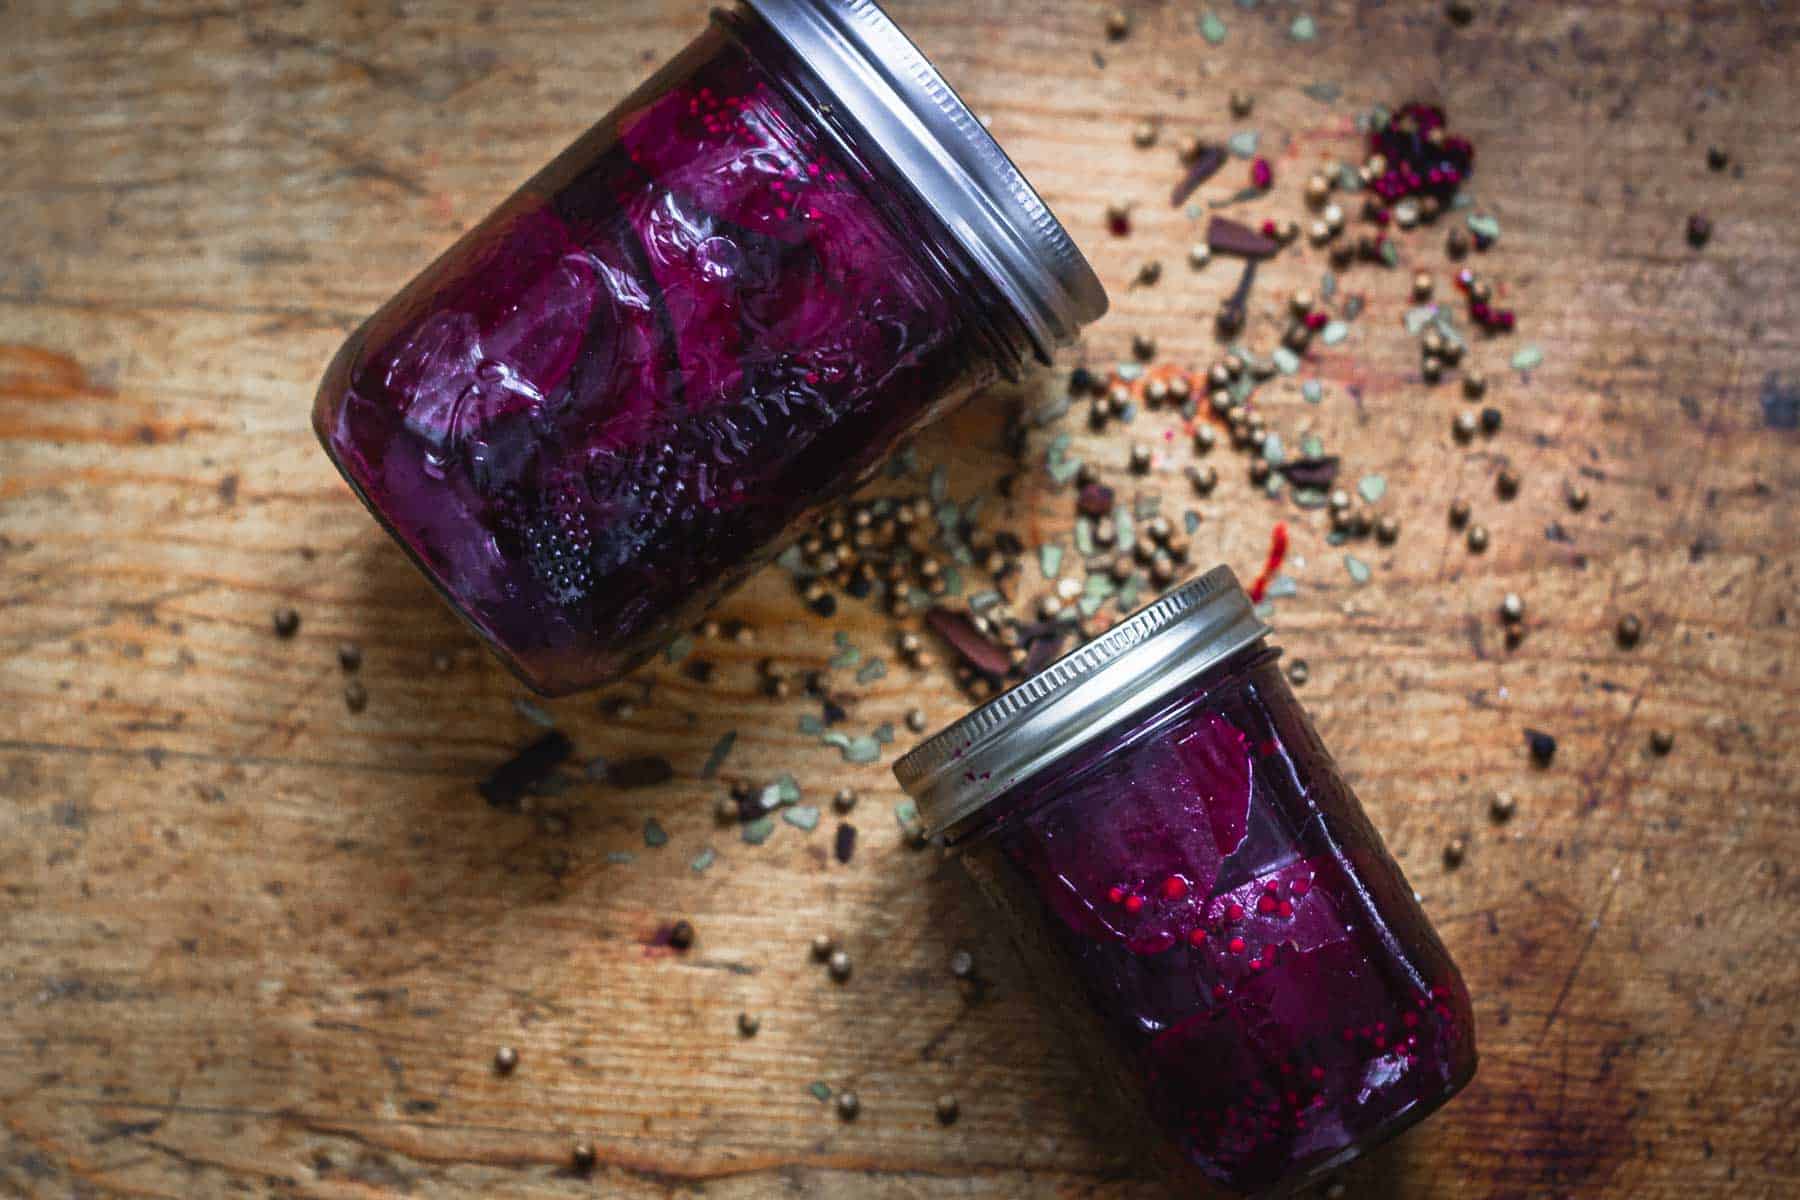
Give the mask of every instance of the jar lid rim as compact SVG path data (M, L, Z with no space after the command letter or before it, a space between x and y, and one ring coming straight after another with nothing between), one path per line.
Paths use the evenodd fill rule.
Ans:
M1101 733L1118 720L1151 705L1270 633L1230 567L1218 566L1139 610L1136 614L923 741L892 767L903 789L918 801L933 835L958 824L1050 762Z
M986 129L918 48L873 0L744 0L821 79L836 99L876 140L1023 319L1039 357L1047 362L1053 349L1071 343L1081 327L1103 316L1109 304L1100 280L1063 226Z

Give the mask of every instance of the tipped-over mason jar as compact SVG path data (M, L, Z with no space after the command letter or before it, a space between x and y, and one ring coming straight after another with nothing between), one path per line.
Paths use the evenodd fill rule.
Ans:
M691 45L494 211L353 334L330 366L314 407L316 433L351 486L455 608L528 684L552 694L605 684L667 644L729 588L779 551L818 510L865 480L899 442L994 377L1016 375L1028 356L1043 359L1107 306L1097 278L1048 209L925 58L870 0L746 0L716 17Z
M1472 1078L1477 1062L1469 998L1459 973L1287 684L1263 626L1230 570L1220 567L1170 594L920 745L896 764L895 772L987 897L1045 997L1068 1022L1102 1093L1153 1131L1174 1169L1243 1195L1297 1188L1422 1119L1450 1099Z

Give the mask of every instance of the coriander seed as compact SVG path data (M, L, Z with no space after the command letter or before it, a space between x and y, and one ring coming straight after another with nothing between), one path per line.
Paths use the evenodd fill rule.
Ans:
M1323 206L1329 197L1331 189L1330 183L1326 176L1318 172L1308 177L1305 186L1304 193L1305 199L1309 206L1316 208Z
M591 1141L582 1140L575 1143L571 1151L571 1164L576 1174L585 1175L592 1173L597 1161L597 1150Z
M353 714L361 713L366 709L369 697L368 691L361 681L353 679L346 686L344 692L344 701L349 712Z
M1310 668L1305 659L1296 659L1288 665L1287 673L1290 683L1296 686L1302 686L1310 680Z
M1627 614L1619 619L1616 630L1617 639L1622 648L1631 648L1637 645L1642 635L1642 624L1639 618L1634 614Z
M1415 273L1412 282L1412 291L1415 299L1421 301L1429 299L1432 294L1434 285L1431 275L1423 271Z
M494 1058L494 1068L497 1073L503 1076L511 1074L517 1068L519 1057L517 1050L511 1046L503 1045L496 1050Z
M353 673L360 669L363 659L363 654L361 649L356 643L345 642L340 644L337 650L337 657L341 670L347 673Z
M1210 494L1216 486L1218 478L1216 469L1210 466L1203 466L1190 465L1186 470L1186 475L1195 491L1202 495Z
M1525 608L1522 598L1516 593L1507 593L1503 598L1500 607L1500 614L1503 620L1509 623L1516 623L1522 620L1524 616Z
M1133 143L1140 148L1148 148L1155 143L1157 136L1157 128L1154 122L1147 120L1138 123L1133 129L1132 138Z
M1573 483L1566 488L1565 495L1566 502L1572 510L1579 511L1584 510L1589 501L1589 493L1586 487L1578 483Z
M729 795L724 795L717 798L714 805L714 813L715 821L722 825L727 825L739 820L741 811L738 802Z
M1212 255L1210 247L1205 242L1197 242L1190 246L1187 256L1188 263L1192 268L1197 269L1203 268L1210 262Z
M845 1090L838 1093L836 1100L836 1106L839 1117L846 1121L854 1121L860 1113L860 1100L854 1091Z
M1249 115L1254 108L1254 98L1251 94L1238 90L1232 90L1229 95L1229 107L1232 115L1241 118Z
M668 944L676 950L685 951L693 945L696 934L695 927L688 921L683 919L675 922L668 934Z
M1458 441L1466 442L1473 438L1478 428L1477 414L1466 410L1461 410L1453 418L1452 433ZM1430 363L1436 360L1426 360Z
M956 1122L961 1112L957 1098L953 1095L946 1093L937 1098L935 1107L937 1120L944 1125L949 1125Z
M1500 409L1490 406L1482 408L1479 419L1481 428L1483 432L1490 435L1497 432L1501 428L1503 421L1503 416Z
M1650 736L1650 744L1653 751L1659 756L1668 754L1672 749L1674 742L1674 735L1672 731L1665 729L1655 729Z
M817 934L812 939L810 948L813 958L820 961L827 961L836 949L835 939L830 934Z
M1494 794L1490 803L1490 812L1493 819L1498 822L1505 822L1513 816L1516 810L1516 800L1510 792L1501 791Z
M1497 495L1504 500L1509 500L1517 496L1521 483L1521 479L1517 472L1507 466L1498 471L1495 482Z
M831 951L827 960L828 972L833 979L841 983L847 980L851 976L853 967L852 961L847 951L840 948Z
M274 610L272 616L273 629L277 636L284 639L293 637L297 632L301 623L301 617L295 608L284 606Z
M1194 447L1197 453L1208 453L1216 446L1217 435L1214 429L1208 425L1197 426L1194 435Z
M1107 12L1104 23L1105 33L1110 40L1117 41L1126 37L1131 27L1130 15L1122 9L1115 8Z
M1146 286L1155 284L1160 278L1162 269L1160 260L1149 259L1142 262L1139 266L1136 273L1136 279L1138 283Z
M1470 246L1469 235L1460 228L1452 228L1446 236L1446 251L1449 257L1456 259L1460 259L1468 253Z
M908 710L905 718L908 729L914 732L923 732L927 725L927 718L923 709L915 707Z
M760 1028L760 1017L756 1014L745 1011L739 1013L737 1019L737 1027L740 1035L747 1038L755 1036Z
M1466 855L1467 848L1465 839L1461 837L1454 837L1446 845L1443 852L1446 868L1454 869L1462 864Z
M1384 514L1377 521L1375 525L1375 534L1379 541L1386 544L1391 544L1396 541L1399 533L1399 522L1394 516Z
M1489 535L1485 526L1478 524L1469 526L1466 536L1467 547L1472 553L1483 553L1489 545Z
M1295 316L1304 317L1311 312L1314 306L1314 299L1311 292L1304 288L1293 293L1290 297L1289 307Z
M1149 360L1155 357L1157 346L1155 339L1151 336L1140 332L1133 335L1131 345L1133 356L1141 360Z

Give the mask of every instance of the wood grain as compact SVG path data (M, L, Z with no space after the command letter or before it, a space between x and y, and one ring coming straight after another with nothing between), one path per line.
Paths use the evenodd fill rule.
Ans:
M1160 1196L1081 1105L1081 1076L937 858L902 846L885 765L852 766L795 729L804 705L755 693L758 657L823 664L833 627L885 655L890 627L858 604L827 626L771 572L728 602L758 640L700 646L720 667L710 687L662 665L615 694L649 698L612 720L587 696L545 706L586 757L663 752L679 772L667 786L622 792L580 780L534 815L487 809L473 781L537 732L516 686L460 629L336 479L305 426L314 380L352 324L701 27L706 2L538 4L22 3L0 6L0 940L0 1194L27 1196ZM1317 40L1291 40L1292 7L1219 5L1228 40L1208 47L1190 5L1138 4L1130 38L1106 44L1098 5L894 0L893 7L1089 248L1115 302L1080 354L1112 364L1143 329L1173 362L1208 362L1211 316L1234 273L1184 265L1199 223L1166 206L1174 134L1227 132L1226 91L1247 90L1279 173L1277 216L1298 215L1297 175L1321 157L1355 152L1354 112L1415 94L1441 98L1479 146L1478 193L1505 233L1482 262L1521 313L1514 341L1479 348L1507 427L1471 448L1449 439L1452 393L1421 386L1401 327L1406 275L1362 267L1345 279L1369 304L1348 342L1308 356L1327 398L1309 407L1292 379L1263 390L1275 429L1319 432L1352 473L1382 472L1404 533L1355 587L1320 518L1254 495L1232 458L1216 496L1196 505L1172 463L1144 482L1124 474L1128 438L1160 438L1165 419L1073 444L1125 486L1204 512L1194 554L1254 573L1275 519L1291 524L1299 594L1277 604L1282 643L1314 668L1303 696L1469 977L1484 1046L1478 1081L1444 1114L1345 1173L1354 1195L1780 1196L1800 1189L1800 954L1796 954L1800 640L1796 635L1800 242L1793 230L1800 110L1795 14L1784 5L1495 3L1458 31L1431 5L1316 5ZM845 782L863 789L854 862L829 858L832 821L751 847L712 823L724 777L767 781L790 769L817 803ZM1009 470L1000 430L1007 404L1054 393L1049 373L980 401L919 445L967 498ZM964 707L949 679L900 670L851 691L859 731L921 706L939 723ZM1321 255L1298 248L1263 272L1249 340L1270 345L1280 298L1319 279ZM1070 501L1034 470L1005 514L1028 540L1067 535ZM1443 523L1451 494L1471 497L1495 544L1471 557ZM835 930L856 958L853 979L834 985L806 953L817 931ZM369 709L347 712L335 645L361 643ZM1527 598L1529 637L1508 653L1493 612L1507 590ZM806 1091L813 1080L859 1091L862 1119L844 1124ZM1109 238L1100 218L1114 196L1139 203L1133 236ZM741 734L719 781L698 778L709 748L729 728ZM679 916L699 929L686 956L649 944ZM965 993L946 966L971 946L988 985ZM1561 739L1549 769L1527 763L1523 726ZM1704 208L1718 228L1703 252L1684 244L1682 222ZM1127 132L1142 117L1166 121L1163 147L1134 150ZM962 1121L941 1129L931 1107L944 1090L962 1098ZM1610 635L1625 610L1648 629L1628 653ZM1527 379L1504 366L1521 343L1547 353ZM567 1168L576 1137L597 1144L591 1179ZM1492 498L1502 463L1525 478L1518 500ZM1444 278L1437 233L1405 247ZM304 615L291 642L270 631L277 604ZM1487 820L1495 789L1519 797L1510 825ZM1127 286L1147 256L1166 264L1159 286ZM1594 502L1571 514L1559 493L1580 477ZM1707 145L1727 147L1741 171L1708 172ZM509 1079L489 1066L503 1042L523 1058ZM1453 835L1471 847L1455 872L1440 857ZM1671 755L1650 754L1649 729L1675 732ZM1344 89L1329 105L1300 91L1318 81ZM762 1014L758 1037L737 1035L738 1011Z

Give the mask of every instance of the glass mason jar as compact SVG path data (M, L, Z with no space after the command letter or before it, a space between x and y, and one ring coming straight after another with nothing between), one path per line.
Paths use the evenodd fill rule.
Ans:
M1477 1062L1469 999L1459 973L1293 695L1249 601L1229 569L1218 568L1170 594L918 746L895 765L897 776L991 902L1039 988L1070 1023L1104 1095L1127 1107L1180 1170L1239 1194L1299 1186L1427 1116L1471 1080Z
M1099 281L1052 214L923 56L870 0L749 0L721 13L692 44L466 235L351 336L328 369L314 406L315 431L347 481L455 608L530 686L558 694L601 684L629 670L693 623L722 593L780 550L812 515L868 477L898 442L996 376L1014 377L1029 354L1043 360L1107 307Z

